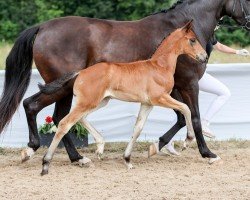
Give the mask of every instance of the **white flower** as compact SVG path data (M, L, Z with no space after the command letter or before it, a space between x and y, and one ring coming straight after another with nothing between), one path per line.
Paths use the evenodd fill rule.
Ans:
M56 133L57 129L56 125L53 125L48 132L51 133Z

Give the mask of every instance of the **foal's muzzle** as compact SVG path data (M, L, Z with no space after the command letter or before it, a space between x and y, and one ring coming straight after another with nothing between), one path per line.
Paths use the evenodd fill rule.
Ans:
M207 63L208 61L208 55L206 53L202 53L196 56L197 61L201 62L202 63Z

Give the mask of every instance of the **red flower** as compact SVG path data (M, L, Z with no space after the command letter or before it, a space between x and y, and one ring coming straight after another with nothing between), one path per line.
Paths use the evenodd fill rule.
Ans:
M46 123L50 123L54 121L53 120L51 116L47 116L45 119Z

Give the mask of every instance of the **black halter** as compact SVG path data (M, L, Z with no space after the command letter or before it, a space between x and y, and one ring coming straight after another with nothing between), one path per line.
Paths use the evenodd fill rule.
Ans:
M246 20L246 23L241 25L242 26L233 26L221 24L223 23L220 20L218 23L219 26L229 27L232 28L237 28L241 27L242 28L247 28L245 29L250 30L250 13L248 13L248 10L244 0L239 0L240 4L241 10ZM233 6L232 9L231 17L229 18L232 18L232 16L235 12L236 8L236 5L238 1L236 0L234 0Z
M249 30L250 30L250 12L249 14L246 6L245 1L241 0L240 0L240 4L242 12L243 13L246 20L245 26L244 24L243 27L244 27ZM236 4L236 0L234 0L234 4Z

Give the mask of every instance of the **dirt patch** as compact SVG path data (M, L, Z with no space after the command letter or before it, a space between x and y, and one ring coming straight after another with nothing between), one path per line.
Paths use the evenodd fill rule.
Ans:
M26 163L21 164L19 154L21 149L0 149L0 199L74 199L129 199L156 199L154 200L174 199L249 199L250 195L250 141L230 141L226 142L210 142L209 147L220 156L223 158L223 164L209 165L206 159L201 158L195 145L191 148L183 152L180 157L166 156L156 156L150 159L147 158L147 143L139 143L134 151L132 159L135 169L127 171L123 163L122 154L125 147L124 143L107 144L104 159L100 162L93 153L96 148L92 145L89 149L80 150L81 153L92 159L93 165L87 168L85 167L81 168L70 163L64 150L57 150L50 168L49 175L42 177L38 174L41 172L41 160L46 150L42 149L38 151L34 158Z

